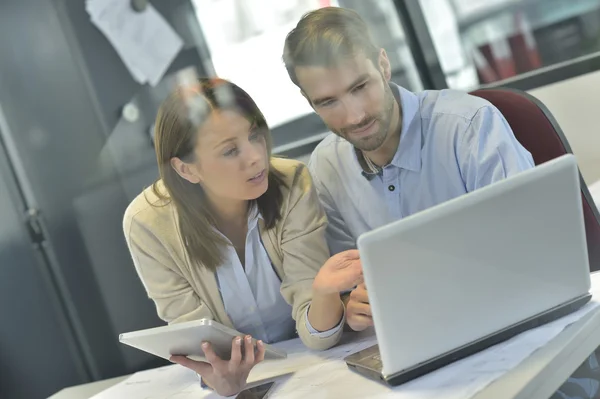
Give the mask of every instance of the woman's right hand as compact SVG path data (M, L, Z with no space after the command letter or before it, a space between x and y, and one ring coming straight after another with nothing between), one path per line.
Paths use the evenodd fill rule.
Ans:
M190 359L184 356L172 356L170 360L194 371L201 376L204 382L222 396L230 396L238 393L244 389L248 375L253 367L264 359L265 349L263 342L258 340L256 347L256 352L250 336L245 336L244 351L245 355L242 360L242 337L237 337L233 340L230 360L224 360L218 357L208 342L203 342L202 347L203 351L208 362L196 361Z
M354 287L363 282L362 268L358 250L349 250L339 253L328 259L319 271L313 283L313 290L317 293L327 295L353 289Z

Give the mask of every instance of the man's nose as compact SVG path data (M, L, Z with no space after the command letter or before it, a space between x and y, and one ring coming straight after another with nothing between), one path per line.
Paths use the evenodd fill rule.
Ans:
M345 101L346 119L346 125L357 125L364 120L366 115L363 104L358 99L350 98Z

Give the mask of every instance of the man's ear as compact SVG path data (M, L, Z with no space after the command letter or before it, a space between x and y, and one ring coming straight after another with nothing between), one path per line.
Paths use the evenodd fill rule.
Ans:
M313 110L314 110L314 107L311 101L305 92L301 89L300 91L302 95L307 101Z
M378 60L378 67L383 77L389 82L391 79L391 65L385 49L381 48L379 53Z
M183 161L179 157L175 157L170 160L171 167L177 172L177 174L181 177L189 182L193 184L197 184L202 182L202 177L197 168L194 164L190 164Z

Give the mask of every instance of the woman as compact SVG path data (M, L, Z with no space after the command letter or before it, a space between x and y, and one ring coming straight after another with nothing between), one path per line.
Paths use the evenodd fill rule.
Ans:
M325 239L326 218L318 200L307 168L297 161L272 158L270 133L263 116L250 96L235 84L219 79L201 79L197 87L177 90L161 106L156 120L155 142L160 179L132 202L125 213L124 231L137 272L162 319L170 323L206 318L213 319L246 334L245 354L242 360L240 339L233 340L231 361L218 359L208 342L201 345L209 363L198 362L176 355L171 360L196 371L205 383L222 395L235 394L243 388L250 369L264 358L264 342L276 342L294 337L296 332L307 346L314 349L326 349L336 344L342 333L344 309L338 292L350 289L363 280L357 251L348 251L330 258ZM250 342L251 335L258 340L256 350Z

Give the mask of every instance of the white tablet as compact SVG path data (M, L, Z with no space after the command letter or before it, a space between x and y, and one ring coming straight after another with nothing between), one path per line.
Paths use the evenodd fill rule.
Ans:
M120 334L119 338L120 342L168 360L171 355L183 355L198 361L206 361L200 344L205 341L210 342L215 353L221 358L226 360L230 359L232 343L233 339L238 336L244 337L242 333L209 319L197 320ZM285 359L288 353L265 344L265 360ZM242 357L244 352L242 343ZM255 346L256 340L252 339Z

